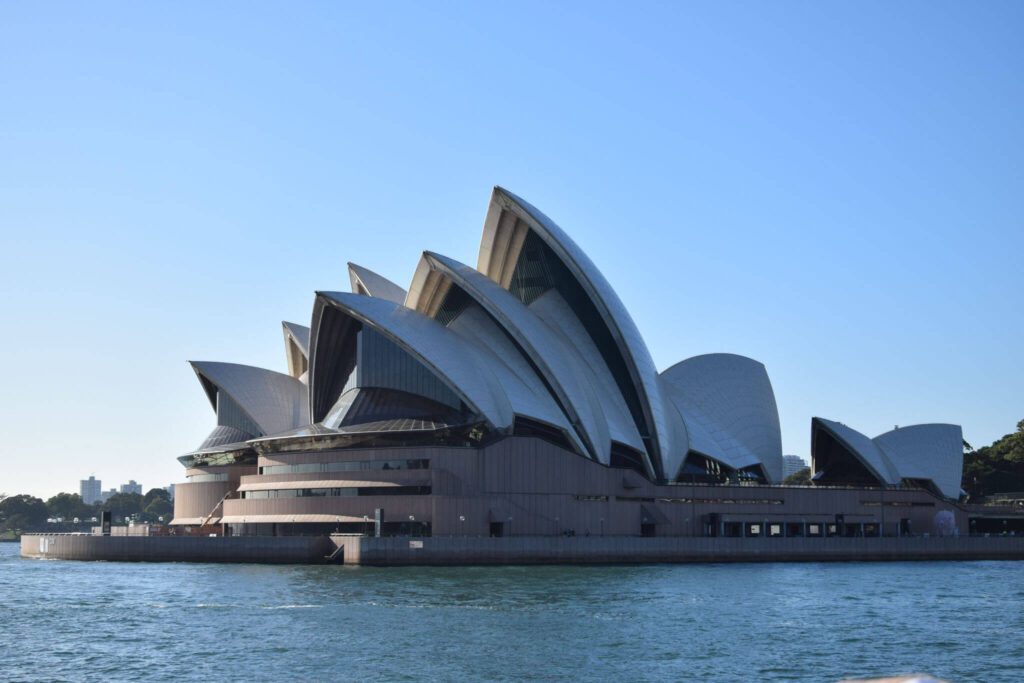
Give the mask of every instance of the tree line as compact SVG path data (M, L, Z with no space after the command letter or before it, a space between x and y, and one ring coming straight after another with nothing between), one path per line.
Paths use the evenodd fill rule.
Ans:
M173 504L167 491L159 488L152 488L144 495L133 493L114 493L106 501L87 505L77 493L59 493L45 501L39 498L25 494L10 496L0 495L0 534L19 534L25 532L65 529L81 526L90 526L93 518L99 518L102 511L110 511L113 523L125 523L132 520L153 523L169 522L173 513ZM79 520L76 526L75 519Z
M1001 493L1024 492L1024 419L1017 424L1016 432L1003 436L990 445L975 449L965 442L964 469L962 487L973 500Z

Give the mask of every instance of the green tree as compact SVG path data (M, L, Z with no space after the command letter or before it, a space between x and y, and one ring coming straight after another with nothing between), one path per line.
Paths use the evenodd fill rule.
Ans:
M784 479L783 484L788 485L809 485L811 482L811 472L809 467L805 467L790 475Z
M126 519L143 511L143 496L136 493L114 493L101 505L101 509L110 511L112 515L115 519Z
M1000 493L1024 491L1024 419L1017 423L1017 431L1006 435L989 446L985 446L965 453L962 488L974 498Z
M40 499L29 495L15 495L3 499L0 503L0 529L15 531L32 531L45 530L46 525L49 514L46 504Z
M144 495L142 504L144 509L148 507L155 499L161 499L169 501L170 499L169 493L165 490L161 488L152 488Z
M50 517L63 517L67 522L75 518L87 519L95 515L95 507L85 504L79 494L65 493L61 492L46 501L46 505L49 511Z
M145 521L152 522L158 522L160 517L163 517L165 522L169 521L173 513L173 505L168 498L162 497L155 497L144 509L141 516Z

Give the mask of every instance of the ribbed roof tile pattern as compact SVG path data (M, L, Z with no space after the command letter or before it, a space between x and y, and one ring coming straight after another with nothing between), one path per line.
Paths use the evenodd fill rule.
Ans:
M765 368L761 363L736 354L717 353L698 356L683 361L664 371L661 376L670 399L675 402L686 424L690 439L690 448L715 459L735 470L762 464L770 480L779 481L782 477L782 448L778 412L773 390Z
M307 389L300 381L288 375L257 367L237 364L217 362L193 361L191 365L199 377L206 380L219 391L224 391L264 433L256 436L269 435L290 430L309 422L308 399ZM215 396L211 396L211 402L216 410Z

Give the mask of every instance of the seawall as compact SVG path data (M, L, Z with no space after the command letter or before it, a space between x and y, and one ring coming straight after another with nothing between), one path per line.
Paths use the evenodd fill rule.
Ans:
M277 537L123 536L40 534L26 534L21 537L21 555L27 558L99 561L181 562L220 562L306 564L324 561L324 557L335 550L335 545L326 537Z
M1024 560L1024 537L886 538L730 538L674 537L665 538L599 537L425 538L421 539L344 537L334 539L344 546L345 564L378 565L526 564L677 563L730 562L914 561L918 560Z
M528 537L484 538L473 537L381 538L354 536L309 537L127 537L43 534L22 536L20 553L25 557L74 560L174 562L321 563L333 555L333 561L351 565L395 566L400 565L572 564L746 562L899 561L934 560L1024 560L1024 537L803 538L601 537Z

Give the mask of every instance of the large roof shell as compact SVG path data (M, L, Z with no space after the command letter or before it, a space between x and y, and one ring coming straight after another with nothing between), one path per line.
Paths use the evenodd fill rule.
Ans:
M475 305L469 307L451 322L447 328L476 348L481 358L486 359L487 366L497 379L509 401L514 414L530 418L560 429L580 453L586 453L584 446L550 393L536 373L505 333L500 329L481 307Z
M599 404L590 409L594 412L601 411L605 418L609 439L626 445L644 454L648 476L655 477L656 471L627 406L605 362L596 346L565 300L554 290L548 290L527 307L563 341L572 356L576 358L586 381L595 389L591 399Z
M592 374L565 340L516 297L470 266L433 252L425 252L421 263L427 265L417 269L416 281L428 281L427 269L437 272L463 290L498 323L543 378L569 423L576 426L575 430L592 457L606 464L610 462L611 445L605 416L596 398L595 379L591 381ZM414 306L430 309L434 297L426 295L427 289L418 287L409 289L417 294L416 301L408 301Z
M568 235L549 218L526 201L499 187L495 187L485 223L478 262L478 270L508 289L514 267L527 234L519 220L548 245L575 277L601 316L615 343L628 371L644 417L646 431L651 440L652 455L662 475L668 477L677 471L685 454L684 449L676 448L670 442L671 429L667 423L658 383L658 374L640 333L625 307L611 286L589 258Z
M190 361L191 365L200 379L215 410L217 409L217 391L224 391L265 435L291 430L309 421L308 394L306 387L294 377L262 368L239 364L201 361Z
M407 292L400 286L378 274L366 268L350 262L348 268L352 292L359 294L364 294L400 304L404 302Z
M716 459L735 470L760 464L772 481L779 481L782 477L782 450L778 411L770 380L763 364L743 356L725 353L716 353L692 357L667 369L661 375L668 396L677 406L685 421L690 440L690 449Z
M826 429L836 438L882 482L888 485L898 485L905 479L929 480L945 496L955 499L960 496L963 464L963 440L961 426L949 424L923 424L897 428L871 439L860 432L840 423L816 417L812 421L812 445L814 430Z
M513 410L508 398L488 362L472 344L433 320L394 302L379 298L339 292L317 292L318 307L328 306L333 307L352 319L379 332L410 354L435 374L472 409L489 422L495 429L507 429L513 424ZM319 317L314 313L313 353L314 357L310 381L311 393L315 393L317 381L317 330Z
M944 495L954 499L960 497L963 469L963 437L961 426L949 424L921 424L896 429L875 437L874 441L888 457L901 478L931 480Z
M302 379L308 367L309 349L309 338L310 332L309 328L295 323L283 321L282 324L289 375L298 379Z
M814 442L813 433L815 429L825 429L859 459L864 466L880 481L889 485L896 485L900 483L900 478L889 460L877 444L864 434L839 422L816 417L812 419L812 447Z

